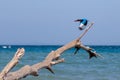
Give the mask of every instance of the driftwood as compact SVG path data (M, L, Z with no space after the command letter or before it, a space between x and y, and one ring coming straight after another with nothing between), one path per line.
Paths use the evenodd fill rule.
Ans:
M9 71L18 63L18 61L24 53L24 49L23 48L18 50L15 55L11 62L6 66L0 74L0 80L18 80L22 78L24 78L29 75L36 76L40 75L38 73L38 72L40 69L45 68L49 70L50 72L54 74L54 72L51 67L53 67L51 66L59 63L64 62L64 59L59 57L61 56L60 55L65 51L71 48L75 47L76 48L75 55L80 48L81 48L87 51L88 52L90 57L89 58L100 56L101 55L99 55L95 52L92 51L92 48L84 46L81 42L80 40L90 28L93 24L92 22L87 29L86 29L84 33L79 36L81 37L78 37L78 38L63 46L54 51L51 51L48 55L43 61L33 65L31 65L33 66L27 65L16 71L12 72Z
M19 60L24 54L24 49L22 47L20 50L19 48L11 61L10 61L2 71L0 74L0 80L3 80L4 78L11 69L17 64Z

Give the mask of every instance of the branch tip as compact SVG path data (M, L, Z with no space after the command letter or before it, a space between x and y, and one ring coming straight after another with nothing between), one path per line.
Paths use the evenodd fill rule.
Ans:
M55 74L51 67L49 66L45 68L48 69L51 73Z

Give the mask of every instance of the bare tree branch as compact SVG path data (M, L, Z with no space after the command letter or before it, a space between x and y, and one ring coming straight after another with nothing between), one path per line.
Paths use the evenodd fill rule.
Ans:
M51 51L48 55L43 61L38 63L31 66L27 65L18 70L13 72L9 72L11 68L15 66L18 61L18 59L19 59L21 58L17 57L16 56L20 55L25 51L20 52L21 50L20 51L17 51L17 55L15 55L15 58L16 59L12 58L14 59L8 64L9 65L5 67L5 71L4 68L0 75L0 79L1 78L0 80L16 80L23 78L24 78L29 75L38 76L38 71L43 68L45 68L49 70L50 72L54 74L54 72L51 67L53 67L51 66L59 63L64 62L64 61L65 60L60 58L61 54L63 54L63 52L71 48L75 47L77 50L75 54L76 54L79 49L81 48L85 50L89 53L90 57L88 58L96 57L98 56L96 52L92 52L92 48L87 47L82 44L80 40L90 28L93 24L92 22L87 29L86 28L85 32L82 32L84 33L79 36L81 37L78 37L78 38L63 46L54 51ZM18 54L18 52L20 53L20 54ZM25 49L21 49L23 50ZM12 66L11 65L12 63ZM14 66L13 65L14 63Z
M10 61L2 71L0 74L0 80L3 80L6 74L17 64L19 60L24 54L24 49L22 47L20 50L19 48L11 61Z

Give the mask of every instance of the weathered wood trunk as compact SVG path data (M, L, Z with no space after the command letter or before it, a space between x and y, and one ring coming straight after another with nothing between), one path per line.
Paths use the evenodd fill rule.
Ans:
M99 56L96 52L92 52L92 49L83 45L80 40L85 34L89 29L93 24L94 23L91 23L88 28L88 29L86 29L84 33L79 36L81 37L78 37L78 38L63 46L54 51L51 51L45 59L41 62L35 64L31 66L27 65L18 70L13 72L9 72L18 62L18 61L24 53L24 49L23 48L18 50L15 55L11 62L4 68L0 74L0 80L17 80L23 78L24 78L29 75L37 76L39 75L38 72L40 69L45 68L49 70L50 72L54 73L54 72L51 68L51 66L59 63L64 62L64 61L63 57L61 60L60 56L63 52L69 49L75 47L78 51L80 47L81 48L85 50L89 53L90 57L90 58Z

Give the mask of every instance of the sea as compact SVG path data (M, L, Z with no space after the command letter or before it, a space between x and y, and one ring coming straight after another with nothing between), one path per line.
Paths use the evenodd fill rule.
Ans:
M57 64L53 66L52 67L53 70L55 74L53 74L47 70L46 69L42 69L38 72L39 74L40 75L36 77L34 76L27 76L27 77L20 80L120 80L120 46L112 45L111 46L107 45L86 45L92 48L98 53L104 57L105 58L97 57L98 58L93 57L92 59L89 59L89 56L87 52L82 49L81 48L75 56L74 54L75 48L72 48L64 52L60 57L65 59L65 62ZM16 52L18 48L23 48L25 49L25 53L23 57L21 58L19 62L11 71L15 71L26 65L30 65L30 66L40 62L44 60L47 55L53 50L55 50L59 48L64 45L15 45L5 46L1 45L0 48L0 71L4 68L6 64L10 61Z

